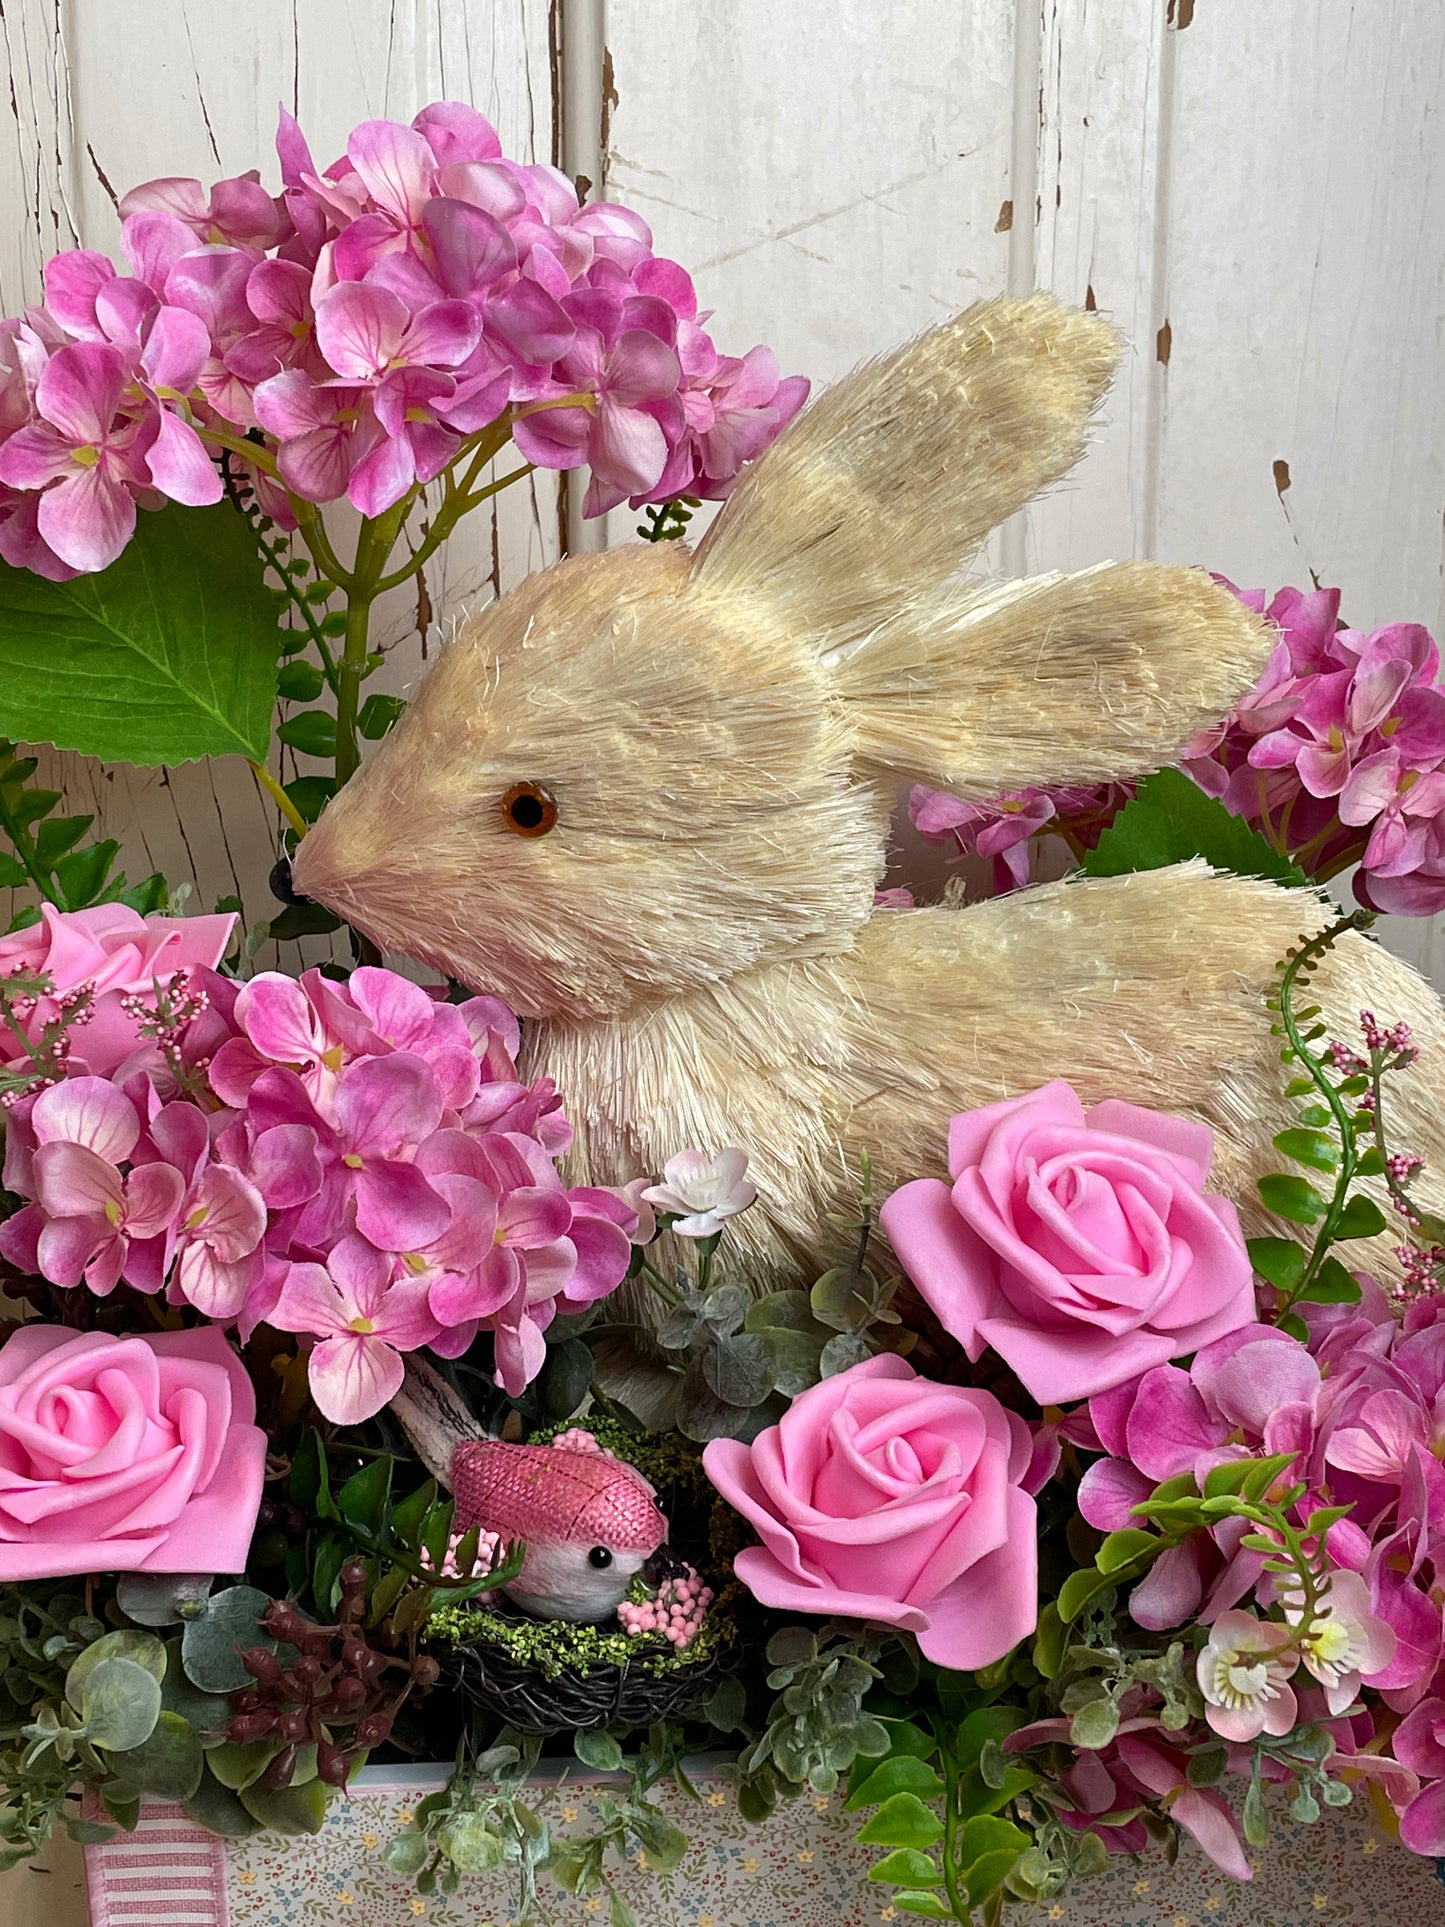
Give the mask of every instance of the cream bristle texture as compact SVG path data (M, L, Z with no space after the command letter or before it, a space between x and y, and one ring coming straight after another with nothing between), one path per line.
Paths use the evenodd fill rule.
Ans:
M1218 1131L1217 1180L1256 1222L1253 1177L1280 1164L1270 1138L1294 1117L1265 1004L1279 957L1327 913L1316 894L1183 868L1034 889L970 909L872 910L897 774L922 775L976 797L1023 785L1134 776L1174 755L1249 686L1265 653L1264 629L1201 573L1132 562L985 590L948 579L985 532L1073 461L1117 349L1106 324L1039 297L983 304L837 385L753 465L694 560L680 544L637 545L551 567L462 626L395 729L298 848L294 881L383 945L502 998L527 1019L527 1073L555 1077L578 1132L568 1175L605 1184L656 1175L676 1150L739 1144L749 1152L761 1198L733 1230L736 1272L760 1288L805 1278L867 1149L879 1189L942 1167L950 1115L1061 1076L1090 1098L1113 1095L1202 1117ZM1396 1081L1394 1142L1427 1158L1426 1201L1445 1166L1445 1121L1430 1100L1445 1058L1445 1013L1429 986L1370 942L1350 936L1310 987L1337 1035L1351 1037L1362 1005L1415 1026L1424 1065ZM550 789L559 811L551 834L521 838L506 823L502 798L518 782Z
M989 585L955 583L911 601L855 645L824 656L837 692L847 704L860 760L892 775L924 776L977 799L1029 784L1094 783L1156 767L1172 758L1189 738L1218 719L1262 669L1270 644L1264 622L1201 571L1134 561L1101 565L1075 575L1038 577Z
M810 406L747 473L701 546L694 571L699 588L711 598L766 601L795 629L846 640L956 572L993 528L1070 469L1083 452L1088 421L1106 391L1120 352L1120 336L1105 320L1038 295L979 303L903 348L857 369Z

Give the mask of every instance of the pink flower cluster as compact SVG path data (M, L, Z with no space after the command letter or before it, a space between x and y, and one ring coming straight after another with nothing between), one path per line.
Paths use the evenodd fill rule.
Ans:
M68 250L46 264L45 302L0 327L0 555L55 580L108 566L130 540L139 506L218 501L217 448L262 430L283 486L262 466L251 477L268 512L291 526L287 493L317 504L343 497L375 516L445 470L474 434L507 417L522 457L543 468L592 467L586 512L688 494L720 498L804 402L807 381L783 378L765 346L738 358L718 354L686 271L654 253L648 225L624 207L580 204L573 184L554 168L507 161L491 125L469 105L437 102L410 124L369 120L353 131L342 158L319 169L296 122L283 109L277 143L283 189L273 197L254 172L207 187L195 179L161 178L134 189L121 199L123 272L94 250Z
M71 1075L11 1107L3 1184L28 1202L0 1227L0 1255L57 1285L108 1293L121 1281L249 1333L261 1322L311 1339L310 1382L319 1408L337 1423L356 1423L384 1406L402 1381L404 1352L424 1346L459 1357L484 1329L492 1335L498 1383L518 1394L543 1365L546 1327L559 1312L577 1312L615 1288L626 1272L638 1211L614 1192L563 1186L554 1161L571 1137L550 1080L522 1083L516 1068L517 1023L490 998L451 1006L385 969L359 969L344 986L311 971L300 982L266 973L243 985L203 971L204 1005L165 1046L146 1039L107 1076Z
M1106 1456L1089 1465L1078 1498L1085 1519L1104 1532L1140 1523L1131 1509L1163 1481L1188 1473L1201 1486L1212 1467L1251 1455L1294 1454L1287 1478L1307 1484L1295 1524L1316 1507L1349 1505L1349 1514L1329 1527L1324 1545L1333 1569L1315 1618L1307 1623L1286 1579L1264 1572L1264 1554L1241 1543L1251 1527L1230 1517L1160 1556L1129 1597L1135 1621L1152 1630L1202 1622L1211 1632L1198 1664L1210 1725L1232 1744L1289 1731L1307 1716L1342 1722L1335 1744L1349 1765L1369 1746L1368 1764L1401 1814L1403 1838L1417 1852L1445 1854L1445 1627L1438 1577L1445 1561L1445 1299L1420 1300L1398 1322L1378 1289L1368 1284L1361 1307L1315 1310L1309 1347L1267 1325L1244 1328L1201 1349L1188 1368L1166 1364L1091 1400L1087 1413ZM1386 1749L1356 1695L1365 1684L1400 1721ZM1299 1699L1299 1680L1309 1675L1312 1710Z
M984 857L992 863L992 894L999 897L1032 881L1032 852L1035 840L1045 835L1061 836L1075 853L1091 848L1131 794L1128 787L1118 783L1094 787L1068 786L1050 790L1033 787L1006 792L983 802L973 802L919 784L912 790L909 802L910 819L919 833L934 842L953 842L959 855Z
M1257 826L1313 876L1327 877L1358 859L1355 894L1371 908L1411 915L1431 915L1445 907L1445 698L1437 646L1423 626L1400 622L1368 634L1338 626L1340 591L1283 589L1265 606L1264 591L1243 592L1241 600L1273 621L1280 635L1261 678L1220 729L1192 744L1186 766L1201 786Z
M654 1598L640 1602L625 1600L617 1607L617 1616L624 1631L633 1638L658 1632L681 1652L697 1637L714 1597L713 1590L704 1584L692 1567L682 1574L664 1581Z

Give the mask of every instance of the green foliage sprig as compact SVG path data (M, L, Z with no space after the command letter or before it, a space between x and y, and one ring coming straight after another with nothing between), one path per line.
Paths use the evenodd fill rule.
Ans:
M779 1290L757 1297L741 1283L712 1281L723 1232L698 1242L695 1272L681 1263L669 1283L640 1251L633 1266L666 1301L669 1309L655 1332L658 1345L675 1356L679 1375L676 1423L685 1436L701 1442L716 1437L750 1438L781 1415L785 1401L886 1347L905 1354L915 1342L892 1305L898 1279L880 1279L868 1262L876 1223L870 1160L863 1154L856 1209L828 1215L828 1222L846 1241L810 1290Z
M133 887L115 866L120 846L114 839L83 841L94 823L94 815L56 816L62 793L37 786L31 781L39 767L36 758L21 755L14 743L0 738L0 828L14 855L0 854L0 888L32 889L38 898L70 912L105 902L122 901L143 914L165 908L168 886L158 872ZM23 907L10 924L12 930L26 927L40 919L38 903Z
M695 512L701 505L701 498L684 496L660 505L648 506L643 509L644 521L636 526L636 535L649 542L675 541L684 537Z
M1308 1247L1288 1237L1266 1236L1247 1241L1254 1269L1279 1293L1273 1321L1296 1338L1306 1340L1309 1331L1294 1307L1302 1303L1355 1303L1361 1286L1333 1251L1340 1243L1377 1235L1386 1228L1386 1217L1372 1197L1354 1188L1357 1178L1386 1172L1386 1155L1374 1142L1379 1119L1358 1102L1370 1090L1370 1078L1346 1058L1342 1067L1330 1047L1318 1048L1328 1035L1319 1004L1296 1001L1328 953L1346 932L1366 930L1374 921L1370 912L1357 911L1341 916L1293 949L1279 966L1279 983L1269 1000L1282 1061L1298 1069L1286 1093L1306 1100L1298 1124L1275 1135L1273 1145L1296 1165L1334 1179L1327 1197L1309 1179L1293 1174L1271 1174L1258 1181L1260 1199L1271 1212L1293 1224L1316 1228Z

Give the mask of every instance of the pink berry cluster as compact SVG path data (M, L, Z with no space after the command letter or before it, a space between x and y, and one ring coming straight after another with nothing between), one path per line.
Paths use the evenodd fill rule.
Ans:
M714 1597L714 1591L704 1584L694 1569L688 1566L683 1574L665 1580L653 1598L639 1602L624 1600L617 1608L619 1622L628 1636L639 1637L648 1634L660 1634L681 1652L697 1637Z
M469 105L446 101L423 108L410 125L373 119L355 128L340 159L318 167L297 122L283 109L277 141L281 191L272 194L255 171L206 186L195 178L159 178L121 197L123 268L90 248L59 253L45 267L45 301L0 325L0 555L54 580L107 567L132 538L138 506L215 503L223 491L216 459L229 448L268 515L294 527L295 505L348 498L364 515L378 516L467 455L499 424L529 465L593 471L585 512L688 495L720 498L806 399L806 380L782 377L767 347L733 358L715 349L687 271L655 253L647 223L620 205L580 205L574 184L554 168L507 160L493 127Z
M497 1565L504 1550L500 1534L484 1530L479 1533L476 1554L467 1571L463 1573L457 1562L458 1551L467 1533L459 1530L452 1532L440 1569L440 1576L457 1580L465 1580L490 1571ZM419 1563L429 1572L437 1570L428 1549L422 1548Z

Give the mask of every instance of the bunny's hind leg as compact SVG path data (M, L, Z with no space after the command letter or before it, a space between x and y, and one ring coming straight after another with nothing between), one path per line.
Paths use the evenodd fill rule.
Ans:
M1109 1096L1197 1116L1217 1132L1213 1183L1240 1203L1249 1230L1264 1227L1253 1179L1288 1165L1270 1140L1298 1118L1266 1003L1278 959L1329 916L1319 897L1190 865L1124 877L1047 885L974 907L879 914L867 925L855 949L854 1060L867 1093L846 1121L845 1138L873 1152L883 1190L909 1177L942 1170L947 1119L955 1113L1065 1077L1088 1103ZM1369 940L1351 933L1333 949L1310 987L1333 1037L1356 1038L1361 1005L1413 1026L1422 1061L1391 1085L1392 1142L1427 1160L1420 1199L1435 1210L1445 1203L1445 1116L1435 1096L1445 1058L1445 1009L1420 976ZM1351 1249L1384 1274L1397 1273L1389 1234Z

